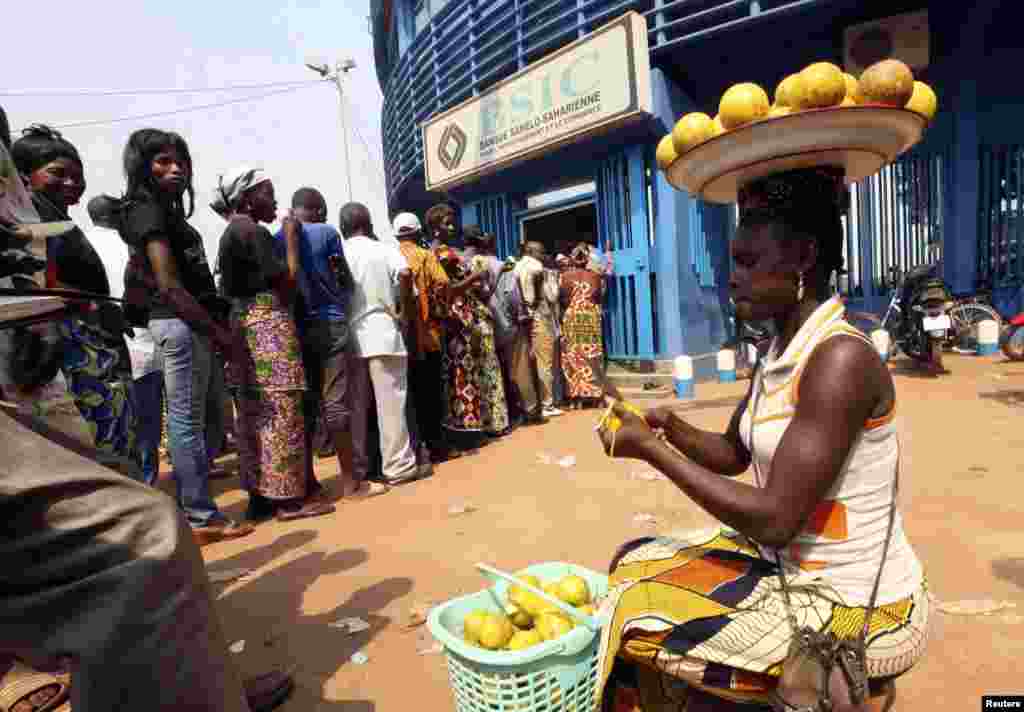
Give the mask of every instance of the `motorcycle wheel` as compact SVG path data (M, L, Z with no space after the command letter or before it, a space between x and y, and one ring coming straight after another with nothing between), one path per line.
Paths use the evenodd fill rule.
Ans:
M1024 326L1008 325L1001 330L1000 337L1000 347L1002 352L1006 358L1012 361L1024 361Z

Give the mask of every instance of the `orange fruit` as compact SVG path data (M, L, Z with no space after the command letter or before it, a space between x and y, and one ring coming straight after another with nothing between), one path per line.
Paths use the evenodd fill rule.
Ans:
M801 71L800 75L804 88L803 108L825 108L840 105L847 93L847 85L842 72L836 65L826 62L819 62L810 65Z
M866 69L860 79L858 86L861 97L861 103L900 107L905 107L912 97L914 89L914 77L908 66L899 60L888 59L879 62Z
M805 91L802 78L799 73L789 75L780 82L775 91L775 106L784 106L794 110L798 110L802 107Z
M934 92L929 85L919 81L915 81L912 95L905 107L922 115L929 121L933 119L937 110L937 98Z
M707 140L713 136L713 120L706 114L698 112L693 112L682 117L672 130L672 143L677 155L681 155Z
M673 138L672 134L668 134L659 141L656 150L656 160L657 164L662 171L666 170L678 157L674 147Z
M722 96L719 106L719 115L723 126L727 131L746 124L766 117L770 108L770 103L764 90L755 83L741 83L732 86Z

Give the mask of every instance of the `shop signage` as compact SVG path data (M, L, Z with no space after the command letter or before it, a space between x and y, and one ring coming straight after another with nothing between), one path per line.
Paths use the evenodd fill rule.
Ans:
M446 189L507 166L550 151L560 146L651 113L650 70L646 22L641 15L631 12L529 66L480 95L430 119L422 125L427 190Z

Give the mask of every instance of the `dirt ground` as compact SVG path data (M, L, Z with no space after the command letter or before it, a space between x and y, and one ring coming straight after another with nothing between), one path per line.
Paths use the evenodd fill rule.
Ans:
M648 468L641 463L607 460L593 432L596 412L568 413L545 426L520 430L472 456L440 466L432 479L405 486L375 500L341 505L333 516L290 523L266 523L244 540L215 544L204 551L211 572L243 567L253 573L246 579L214 585L229 642L247 641L242 652L234 656L246 673L258 673L275 666L295 666L297 691L283 711L338 710L357 712L454 709L443 655L417 653L431 644L425 626L408 632L405 627L410 607L482 589L486 583L473 565L482 561L510 571L541 561L569 561L603 571L614 548L629 538L709 525L712 520L667 482L630 478ZM930 379L895 363L903 453L900 501L911 541L925 564L930 587L938 600L987 599L1014 601L1021 607L986 616L935 615L934 634L923 662L899 680L897 709L975 710L982 694L1022 692L1024 646L1024 505L1018 478L1024 475L1024 436L1018 419L1024 415L1024 364L1005 363L1001 357L947 357L952 376ZM692 424L723 429L746 384L698 385L696 401L676 402ZM233 479L217 483L218 500L229 514L242 517L246 500ZM368 621L370 630L351 636L327 624L352 615ZM324 459L317 464L322 479L330 486L337 461ZM577 458L571 467L542 463L540 456ZM638 512L656 516L657 526L633 523ZM460 516L449 515L449 507L468 504L477 510ZM363 666L349 661L357 650L369 657Z

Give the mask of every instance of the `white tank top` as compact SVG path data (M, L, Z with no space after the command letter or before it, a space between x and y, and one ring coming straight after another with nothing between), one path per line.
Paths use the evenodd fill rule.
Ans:
M888 415L868 421L856 440L834 484L809 519L803 531L780 554L782 561L826 582L850 606L867 606L882 556L899 456L894 404ZM773 343L754 382L754 392L741 419L740 437L756 458L760 478L755 470L756 486L764 487L776 450L795 412L801 373L813 350L823 341L840 334L857 337L872 345L870 340L844 320L845 307L838 297L823 303L800 328L782 355L777 354L777 338ZM902 519L897 508L889 549L881 576L877 604L893 603L912 594L923 582L922 566L906 537ZM756 419L753 425L754 447L751 443L751 408L756 406ZM774 550L761 547L768 559L774 561Z

